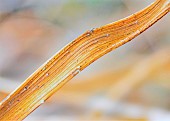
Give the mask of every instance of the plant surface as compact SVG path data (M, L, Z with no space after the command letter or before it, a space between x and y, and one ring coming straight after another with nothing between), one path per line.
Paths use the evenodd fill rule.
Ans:
M117 48L133 39L159 20L169 12L170 8L170 4L169 0L156 0L154 3L139 12L132 15L126 18L95 29L92 29L86 32L82 35L70 43L56 54L55 56L50 59L35 72L31 76L27 78L25 82L24 82L0 104L0 121L17 120L22 120L38 107L54 93L75 76L81 71L96 60L104 55L109 52Z

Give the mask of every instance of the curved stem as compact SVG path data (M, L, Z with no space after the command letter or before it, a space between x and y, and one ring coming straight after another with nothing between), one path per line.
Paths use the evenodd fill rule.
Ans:
M20 86L3 101L0 105L0 119L5 121L10 120L22 120L40 105L48 98L60 88L68 81L93 62L107 53L120 46L128 42L138 35L144 31L168 13L170 9L170 5L169 0L156 0L155 2L146 8L141 11L130 16L126 18L99 28L93 29L84 33L84 34L79 37L65 47L54 56L29 77L28 77L24 83Z

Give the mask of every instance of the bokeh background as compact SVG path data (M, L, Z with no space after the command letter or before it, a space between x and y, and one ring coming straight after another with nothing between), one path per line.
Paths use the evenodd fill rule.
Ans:
M25 121L77 121L92 120L96 121L101 120L133 120L135 119L143 121L170 121L170 16L167 15L148 30L129 43L113 51L99 59L84 70L50 98L41 106L25 119ZM86 31L107 24L125 17L145 7L155 0L147 0L143 1L139 0L0 0L0 101L4 99L7 95L20 85L24 80L49 58L70 42Z

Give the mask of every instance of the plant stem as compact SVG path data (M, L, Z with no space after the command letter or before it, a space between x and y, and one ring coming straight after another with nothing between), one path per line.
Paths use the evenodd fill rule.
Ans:
M23 83L0 104L0 121L17 120L22 120L38 107L54 93L75 76L81 71L96 60L104 55L109 52L128 42L140 34L151 26L168 13L170 9L170 4L169 0L156 0L154 3L139 12L132 15L124 19L118 21L86 32L65 47L54 56L29 77Z

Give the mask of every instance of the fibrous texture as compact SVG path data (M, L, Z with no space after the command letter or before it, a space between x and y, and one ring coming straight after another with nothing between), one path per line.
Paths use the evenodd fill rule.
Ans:
M68 81L89 65L93 62L107 53L124 44L128 42L138 35L140 34L160 19L169 12L170 8L170 4L169 0L156 0L155 2L146 8L141 11L130 16L126 18L98 28L89 30L79 37L70 43L60 51L53 57L48 61L29 77L23 83L0 104L0 121L15 120L22 120L46 100L55 92L60 88Z

